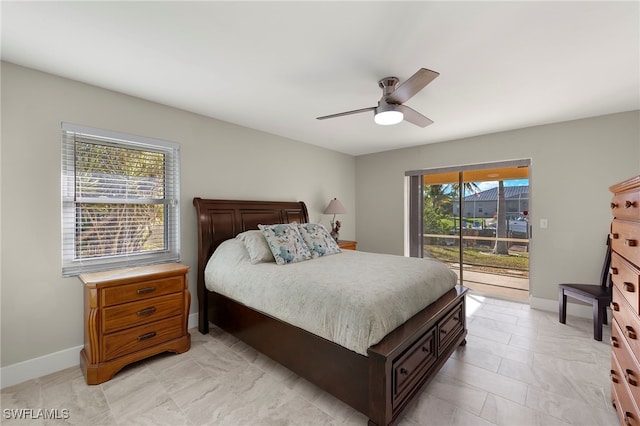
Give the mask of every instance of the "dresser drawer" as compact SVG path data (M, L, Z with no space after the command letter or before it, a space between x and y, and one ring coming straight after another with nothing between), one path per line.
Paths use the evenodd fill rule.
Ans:
M184 335L184 321L183 316L178 316L122 331L102 336L103 360L106 361L112 359L131 353L180 337Z
M640 314L640 270L636 267L628 262L616 253L613 251L611 261L611 275L614 285L620 292L622 296L626 299L634 313Z
M640 415L637 408L631 398L623 381L624 377L621 373L621 368L614 353L611 358L611 367L610 376L612 384L611 394L612 400L615 406L619 419L621 425L634 426L640 426Z
M620 333L634 353L640 354L640 318L632 313L630 308L626 301L617 288L613 287L612 302L611 306L614 319L620 328Z
M640 265L640 223L623 221L617 219L612 222L611 229L611 246L613 250L632 263L636 265Z
M611 341L613 354L619 367L618 376L619 381L624 382L632 396L632 400L640 402L640 367L637 360L627 344L625 342L620 325L614 321L612 328L612 334Z
M135 302L112 306L102 310L102 329L103 333L108 333L131 327L140 325L177 315L181 315L184 309L184 297L182 293L175 293L169 295L152 298Z
M611 203L611 211L614 217L618 218L636 220L640 220L640 192L638 190L615 194L612 198Z
M454 342L456 338L464 329L464 313L462 305L458 305L445 319L441 321L438 327L439 339L438 350L441 351Z
M425 373L437 359L436 348L436 336L435 327L430 330L415 344L410 347L393 365L393 385L394 393L393 398L395 406L399 404L413 387L418 383Z
M183 276L179 276L161 279L138 282L139 283L101 288L102 300L102 306L109 306L133 301L146 299L167 294L174 293L184 290L185 286Z

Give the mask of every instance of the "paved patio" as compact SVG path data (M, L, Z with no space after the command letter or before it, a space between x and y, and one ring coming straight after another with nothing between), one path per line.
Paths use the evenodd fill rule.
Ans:
M464 285L469 288L483 294L525 301L529 300L529 279L517 277L493 274L482 272L472 271L464 269L463 273ZM457 275L460 276L459 269L454 269Z

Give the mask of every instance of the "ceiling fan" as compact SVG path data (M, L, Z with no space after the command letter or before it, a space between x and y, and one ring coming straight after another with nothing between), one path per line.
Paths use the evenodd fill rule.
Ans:
M317 117L318 120L333 118L370 111L374 111L374 120L377 124L386 125L396 124L404 120L421 127L425 127L433 123L433 121L411 108L402 104L416 94L439 75L439 73L425 68L420 68L414 75L398 86L399 79L395 77L385 77L378 82L379 86L383 91L383 95L379 101L377 106Z

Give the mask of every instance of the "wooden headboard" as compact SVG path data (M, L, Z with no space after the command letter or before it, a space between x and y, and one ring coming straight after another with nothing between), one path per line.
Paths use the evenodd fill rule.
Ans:
M308 222L308 212L304 202L243 201L229 200L203 199L196 196L193 200L197 216L198 251L197 286L199 309L199 328L202 333L208 328L208 293L204 281L204 270L209 259L214 250L225 240L233 238L238 234L247 230L258 229L258 224L266 224L289 223L293 222L304 223Z

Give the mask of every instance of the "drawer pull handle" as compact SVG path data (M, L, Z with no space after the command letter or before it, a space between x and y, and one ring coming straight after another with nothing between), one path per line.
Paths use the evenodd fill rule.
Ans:
M400 370L400 374L405 375L407 375L408 374L408 370L404 368L401 368Z
M619 312L619 304L616 302L612 302L611 305L610 304L612 310L617 312L618 310Z
M610 377L612 382L615 383L619 383L618 379L617 379L615 370L611 369L613 370L610 370Z
M151 307L138 311L136 314L139 316L148 316L156 312L156 308L155 307Z
M636 206L636 202L634 201L627 200L626 202L625 200L625 208L635 207Z
M610 208L613 209L617 208L618 206L618 204L613 202L610 203Z
M422 348L422 352L428 353L429 352L429 348L423 346Z
M611 233L611 239L617 239L619 238L619 234L617 233Z
M634 425L633 424L633 416L630 412L626 411L624 415L624 419L625 425L630 426Z
M636 380L632 377L633 375L633 371L629 369L626 369L625 373L625 377L628 383L632 386L637 386L638 385Z
M631 326L626 326L625 328L625 332L628 338L633 340L637 339L637 336L634 330Z
M630 282L625 282L623 283L624 289L625 291L633 293L634 291L635 293L635 286Z
M142 341L150 339L156 336L156 332L150 332L137 337L138 342L139 341Z
M619 347L619 345L616 338L612 336L610 340L611 344L612 347L617 348Z
M148 287L146 288L139 289L135 292L139 295L141 295L151 293L155 291L157 289L154 287Z
M633 239L625 239L625 245L630 247L634 247L637 246L637 240Z
M610 271L612 275L617 275L618 273L618 268L616 267L612 267L611 266Z
M447 334L447 330L443 329L441 329L440 332L442 335L446 335Z

